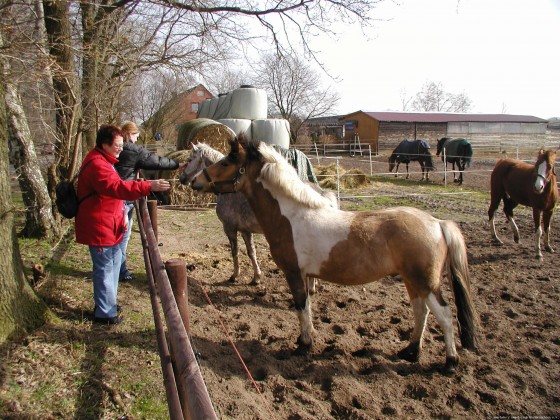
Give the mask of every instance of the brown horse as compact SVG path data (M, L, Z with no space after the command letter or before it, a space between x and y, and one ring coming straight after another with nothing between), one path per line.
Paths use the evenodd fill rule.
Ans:
M496 233L494 222L494 216L502 199L504 204L503 210L511 226L515 243L519 243L519 231L514 220L513 210L519 204L533 208L533 219L535 227L536 257L542 259L540 242L542 234L541 221L541 214L544 228L544 243L546 251L554 252L550 244L550 225L555 206L558 201L558 190L554 168L556 153L551 150L546 151L540 150L535 164L533 165L514 159L503 159L498 161L491 175L491 197L488 215L494 240L500 244L502 244Z
M443 298L440 281L445 273L451 281L456 303L461 341L464 348L477 349L477 321L469 290L469 272L464 238L456 224L451 221L441 221L418 209L406 207L364 212L343 211L332 207L329 200L300 180L295 171L273 148L264 143L253 143L242 138L230 141L231 151L227 156L197 174L191 183L192 188L199 191L242 192L248 200L262 228L270 247L272 258L285 275L293 297L300 324L297 353L306 353L313 345L313 330L310 298L306 279L311 276L342 285L356 285L375 281L388 275L401 275L409 295L415 320L409 344L398 355L408 361L417 361L420 355L427 316L432 311L443 331L446 351L446 369L453 372L458 362L458 354L455 346L452 311Z

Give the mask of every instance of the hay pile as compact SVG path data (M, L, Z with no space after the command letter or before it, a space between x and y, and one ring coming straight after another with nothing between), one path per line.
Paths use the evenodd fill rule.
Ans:
M369 183L368 177L364 172L359 169L353 168L346 170L341 166L338 166L338 174L340 178L340 188L345 189L351 189L366 185ZM314 170L319 182L319 186L324 189L330 189L337 190L337 167L335 163L331 165L321 166L322 165L314 166Z
M178 130L177 145L177 150L187 150L191 143L203 142L225 154L229 151L228 141L235 138L235 133L228 127L216 121L205 118L197 118L181 125Z
M171 180L171 189L166 193L167 200L167 204L174 205L179 205L193 207L206 207L211 203L215 202L215 194L195 194L190 186L181 184L178 180L182 170L176 169L174 170L160 170L158 176L160 178ZM190 155L190 150L178 150L166 154L166 157L177 160L182 163L186 161Z
M233 131L224 125L210 119L200 118L183 123L179 128L177 142L177 150L166 154L166 157L183 162L187 160L190 154L190 147L191 143L205 143L215 149L225 153L229 151L228 141L235 137ZM200 194L195 194L189 186L183 185L178 181L181 170L175 170L159 171L159 178L178 180L172 182L171 188L167 195L169 204L196 207L205 207L212 203L215 203L215 195L210 193Z

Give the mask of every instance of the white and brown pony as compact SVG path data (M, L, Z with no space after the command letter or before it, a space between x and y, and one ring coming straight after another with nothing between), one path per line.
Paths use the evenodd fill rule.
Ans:
M503 210L510 224L515 242L519 242L519 231L514 219L513 211L519 204L533 208L533 219L535 228L536 258L543 259L540 245L542 236L541 217L544 228L544 243L546 251L555 252L550 245L550 230L553 213L559 197L554 167L556 154L553 150L540 150L534 165L515 159L502 159L497 162L491 174L491 197L488 215L493 237L497 243L502 244L496 233L494 221L494 215L503 199Z
M385 276L400 274L408 291L414 314L415 322L409 345L399 352L399 356L410 361L417 361L421 353L424 330L428 313L432 311L443 331L446 350L446 369L453 372L458 362L458 354L455 346L452 311L442 296L441 281L444 273L450 278L455 298L461 341L464 348L477 349L477 319L470 295L469 274L465 242L457 225L451 221L441 221L418 209L405 207L363 212L342 211L331 206L329 200L301 181L292 167L271 147L264 143L254 143L238 138L230 142L231 152L220 161L206 168L193 179L191 187L199 191L239 191L246 196L262 228L270 247L272 258L285 275L293 297L300 324L299 353L306 353L313 345L313 330L311 305L306 278L311 276L342 285L356 285L375 281Z
M253 278L251 284L260 284L262 277L262 272L258 263L254 242L253 233L262 234L263 232L245 196L240 192L222 194L216 194L216 213L223 226L223 230L229 241L233 264L233 272L229 280L235 283L240 273L238 242L238 232L240 233L246 246L247 254L251 261L253 269ZM189 184L195 175L204 168L222 160L224 154L205 143L192 143L190 153L187 159L186 164L180 176L180 181L184 184ZM322 191L315 184L311 184L316 189L331 200L331 205L338 207L336 196L328 191ZM308 179L307 167L302 166L305 170L298 173L300 179ZM315 282L313 281L310 286L314 294L315 291Z

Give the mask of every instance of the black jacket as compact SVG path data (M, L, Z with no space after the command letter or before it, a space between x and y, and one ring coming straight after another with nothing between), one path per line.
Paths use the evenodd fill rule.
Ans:
M115 164L115 168L122 179L126 181L135 179L138 170L143 169L151 170L160 169L177 169L179 165L178 161L164 157L158 155L149 151L142 146L134 143L125 142L118 159L119 161Z

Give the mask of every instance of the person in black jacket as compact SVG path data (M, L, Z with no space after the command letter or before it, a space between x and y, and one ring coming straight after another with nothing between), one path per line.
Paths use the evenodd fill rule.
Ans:
M125 135L123 149L119 157L119 161L114 166L122 180L135 180L140 169L154 170L159 169L176 169L184 165L175 160L160 156L149 151L136 143L138 139L140 132L137 126L134 122L126 121L121 128ZM134 206L133 202L125 201L125 211L127 214L128 226L121 243L122 255L122 261L120 273L120 281L126 281L134 280L126 265L126 251L131 232L133 212Z

